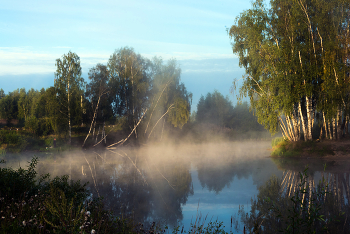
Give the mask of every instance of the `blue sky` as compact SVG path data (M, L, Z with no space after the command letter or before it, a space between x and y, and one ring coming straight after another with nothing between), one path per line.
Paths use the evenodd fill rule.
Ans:
M48 87L53 85L55 66L55 60L70 50L80 55L83 76L86 80L89 69L99 63L106 63L109 57L115 50L125 46L133 47L135 51L146 57L160 56L165 60L176 57L182 69L182 79L188 90L192 92L194 108L201 94L205 95L215 89L226 95L230 95L231 100L235 103L235 99L229 91L234 78L239 78L244 74L244 70L238 67L238 60L232 53L229 38L226 31L234 22L237 15L251 6L249 1L228 0L218 1L165 1L153 0L143 1L139 0L117 1L108 0L104 1L92 1L88 0L80 1L46 1L42 0L22 1L3 1L0 7L0 87L4 89L6 93L22 87L39 89Z

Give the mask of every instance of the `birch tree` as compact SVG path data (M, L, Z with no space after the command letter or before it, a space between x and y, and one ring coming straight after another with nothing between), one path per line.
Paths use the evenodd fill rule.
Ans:
M113 108L116 115L120 117L126 117L128 121L129 129L133 129L143 114L143 112L147 107L148 96L150 88L150 78L151 80L150 69L151 64L148 59L144 58L139 54L136 54L132 48L125 47L115 51L110 58L107 65L109 72L109 87L111 87L110 93L113 99ZM137 133L135 130L135 135L137 138Z
M258 0L253 3L253 8L244 12L236 19L236 23L229 29L229 34L233 41L233 52L238 54L240 59L240 66L245 68L246 74L243 78L243 86L240 91L241 95L249 95L252 106L256 111L259 122L272 132L276 131L278 126L285 137L292 141L299 140L302 132L305 140L312 140L314 125L316 121L316 112L325 113L325 120L332 121L333 128L332 133L337 130L339 139L342 132L341 128L346 110L349 91L347 83L349 79L348 72L348 67L345 62L348 48L349 10L349 0L339 1L322 1L300 0L287 1L283 0L272 0L270 4L271 8L267 9L262 0ZM319 122L323 122L322 117Z
M69 145L71 142L71 135L72 121L74 116L71 115L75 112L75 109L79 109L80 105L79 105L82 93L84 86L84 80L81 76L80 59L78 55L72 52L68 52L68 54L64 54L61 59L56 59L56 67L54 87L55 87L56 91L57 98L60 105L59 111L64 114L67 124L68 131L69 137ZM77 111L81 113L81 110Z

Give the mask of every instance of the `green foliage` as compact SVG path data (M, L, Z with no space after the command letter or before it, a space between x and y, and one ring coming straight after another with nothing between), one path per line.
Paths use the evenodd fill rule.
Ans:
M33 158L27 169L0 168L0 233L87 233L91 233L93 229L98 233L132 233L135 231L131 221L114 217L112 214L104 209L104 205L101 199L88 199L89 191L85 188L86 184L81 185L79 181L73 182L68 180L68 176L57 177L50 181L49 174L38 177L35 168L37 164L37 158Z
M4 95L0 100L0 110L1 110L0 114L0 118L3 119L7 120L7 124L9 124L11 120L16 119L17 119L18 113L18 101L20 96L19 91L19 89L18 89L11 92L9 92L8 95Z
M84 217L84 210L82 210L82 203L76 207L75 203L75 196L69 201L66 197L65 193L61 190L51 185L49 195L44 202L47 212L44 217L45 222L51 226L59 231L72 233L80 231L78 228Z
M56 99L59 104L58 106L60 114L59 120L65 124L68 131L69 137L69 144L71 140L71 126L75 124L81 124L83 112L81 103L82 99L83 91L85 83L83 78L81 76L81 72L80 59L78 55L69 51L68 53L63 55L61 59L57 59L56 62L55 82L54 86L56 93Z
M36 174L35 167L37 163L37 158L33 158L29 165L28 169L19 168L18 170L14 170L11 168L0 168L0 197L8 199L12 198L17 200L27 193L32 193L39 189L38 188L35 183Z
M3 150L5 150L5 149L10 152L18 152L22 151L26 148L28 144L28 140L26 136L22 135L16 131L12 130L0 130L0 145Z
M232 104L229 100L228 97L224 98L221 93L216 90L212 93L208 93L205 98L202 95L197 105L197 113L196 118L197 122L207 123L211 123L223 127L229 127L229 124L232 118L233 112L233 108Z
M280 143L284 141L285 141L287 140L283 137L277 137L273 139L272 138L271 145L273 147L274 147L278 145Z
M312 140L313 113L317 111L324 113L327 120L335 118L339 110L348 113L349 89L348 83L349 75L348 51L349 24L349 1L339 1L335 0L329 1L314 1L310 0L302 1L287 1L271 0L269 4L261 0L257 0L252 3L252 7L238 16L235 23L228 32L233 41L232 46L233 52L239 56L239 65L245 69L246 74L243 78L243 84L240 90L240 97L249 96L251 105L256 112L259 122L267 129L273 133L277 131L277 127L286 116L294 119L303 129L305 139ZM291 134L287 136L295 141L299 139ZM279 126L287 135L288 131ZM295 134L299 134L299 130L295 130ZM339 127L338 132L344 130ZM342 125L340 120L337 125ZM339 117L342 121L342 113Z

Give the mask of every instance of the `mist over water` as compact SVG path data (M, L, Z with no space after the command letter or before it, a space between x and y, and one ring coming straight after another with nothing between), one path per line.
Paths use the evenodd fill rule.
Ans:
M192 221L201 216L202 220L206 218L206 223L217 220L224 222L225 230L230 231L231 227L231 217L236 217L240 205L250 205L250 199L258 194L258 189L274 175L281 179L286 170L302 170L304 166L294 164L296 168L285 168L293 163L269 158L270 141L223 142L196 144L170 144L163 143L142 146L137 148L127 147L112 148L100 150L84 150L65 152L56 155L47 153L37 154L39 161L37 168L39 174L50 173L51 177L69 175L72 180L86 183L91 192L92 196L103 197L106 207L112 210L114 214L133 217L136 222L146 223L155 221L164 223L170 227L182 225L188 230ZM30 159L35 154L10 155L6 155L7 165L14 168L27 166ZM310 161L311 168L315 171L321 171ZM315 177L319 178L316 172Z

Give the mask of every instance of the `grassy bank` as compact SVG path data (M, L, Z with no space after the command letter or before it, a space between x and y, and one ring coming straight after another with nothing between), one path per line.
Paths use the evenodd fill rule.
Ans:
M305 142L305 141L292 142L282 137L273 139L271 144L272 148L271 156L274 157L322 157L331 155L335 155L334 141L325 141L321 142L315 141L309 141Z

